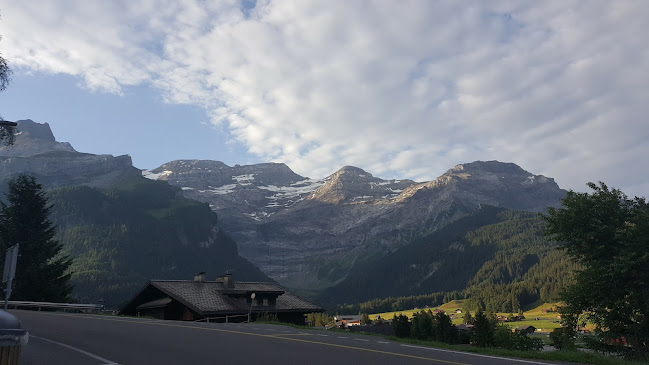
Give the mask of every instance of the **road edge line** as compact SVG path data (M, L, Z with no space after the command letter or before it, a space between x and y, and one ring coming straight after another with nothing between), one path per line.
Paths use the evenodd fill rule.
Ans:
M113 361L106 359L102 357L76 347L52 340L38 336L30 335L30 337L40 340L52 343L66 348L80 353L105 363L104 365L120 365Z

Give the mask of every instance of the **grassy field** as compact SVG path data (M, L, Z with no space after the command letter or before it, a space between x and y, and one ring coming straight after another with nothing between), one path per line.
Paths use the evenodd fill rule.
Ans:
M557 317L558 313L554 312L547 313L543 313L541 309L550 309L557 306L560 303L538 303L537 305L524 312L525 320L513 322L503 322L503 324L512 328L523 326L531 325L537 328L538 332L550 332L560 327L559 320ZM431 310L440 309L445 311L450 315L455 314L458 318L451 320L455 324L463 323L463 318L466 313L463 307L465 301L461 300L454 300L438 307L428 308L424 310ZM412 318L413 314L421 311L423 309L411 309L402 311L378 313L379 314L370 314L370 319L374 320L379 316L383 319L391 319L395 315L402 314ZM497 313L497 315L509 316L509 313ZM461 309L463 313L455 313L455 309Z
M449 345L445 343L384 336L372 333L363 333L361 334L371 335L388 339L394 341L436 348L489 355L516 358L531 359L569 363L577 363L599 365L647 365L647 362L640 362L630 361L619 358L588 352L578 351L568 351L564 350L547 352L539 351L525 351L509 350L497 348L484 348L465 345ZM294 327L302 330L323 331L320 329L277 322L255 322ZM543 339L548 344L547 335L536 335ZM339 329L331 329L328 331L341 332L347 332Z

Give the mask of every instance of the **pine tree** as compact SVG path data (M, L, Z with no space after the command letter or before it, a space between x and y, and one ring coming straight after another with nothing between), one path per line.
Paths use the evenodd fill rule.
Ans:
M467 325L473 325L474 323L474 319L470 312L471 311L467 311L463 318L463 323Z
M486 347L493 346L494 342L495 324L491 319L490 321L490 315L483 312L480 309L476 314L474 318L474 326L471 330L471 341L475 346L482 347Z
M72 288L69 284L70 275L68 269L72 261L68 256L61 255L62 245L54 239L55 229L49 219L51 207L41 185L37 183L34 177L26 175L20 175L8 182L9 190L6 196L7 202L0 202L0 255L4 263L5 249L18 243L20 245L12 298L18 300L64 302L69 300Z

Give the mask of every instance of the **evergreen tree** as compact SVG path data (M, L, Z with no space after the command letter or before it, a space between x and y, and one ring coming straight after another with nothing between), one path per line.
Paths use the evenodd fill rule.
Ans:
M489 315L479 310L476 314L474 318L474 326L471 330L471 343L479 347L489 347L494 345L495 323L489 319Z
M432 337L433 329L433 322L432 315L424 311L413 314L412 320L411 333L411 337L421 340L427 340Z
M69 300L72 288L68 283L70 276L68 269L72 261L69 257L60 255L62 245L54 239L55 229L49 219L51 207L41 185L37 183L34 177L25 175L20 175L8 182L9 190L6 196L7 202L0 202L0 254L3 263L7 248L16 244L20 244L17 266L12 298L18 300L64 302Z
M395 314L393 318L392 324L394 329L395 337L406 338L411 336L411 324L407 316L401 314L397 315Z
M452 322L451 318L446 313L442 312L438 312L434 317L434 327L433 329L435 340L451 344L454 344L458 342L458 333L457 328Z
M471 311L467 311L463 318L463 323L467 325L473 325L474 323L474 319L470 312Z

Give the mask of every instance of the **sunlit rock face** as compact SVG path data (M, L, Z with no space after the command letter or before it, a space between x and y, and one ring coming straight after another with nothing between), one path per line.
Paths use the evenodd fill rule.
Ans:
M425 233L430 232L474 211L482 204L532 211L543 211L549 206L558 206L565 193L552 179L539 175L533 175L514 164L495 161L479 161L455 166L433 181L419 182L408 180L382 180L359 168L346 166L329 176L321 179L311 179L297 175L284 164L273 163L231 167L219 161L182 160L167 163L153 170L142 172L146 177L163 180L181 187L185 196L206 202L218 213L223 227L238 243L241 254L252 261L270 276L287 286L306 289L319 289L333 284L344 278L358 259L374 255L382 255Z
M48 124L42 124L27 120L19 120L17 130L17 136L13 145L0 147L0 181L5 181L20 173L27 173L35 176L39 182L47 188L69 185L83 185L95 187L108 187L124 178L139 175L139 170L133 167L130 156L97 155L77 152L68 142L57 142Z

